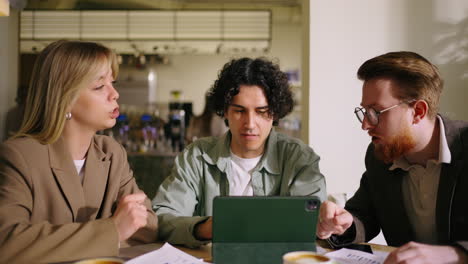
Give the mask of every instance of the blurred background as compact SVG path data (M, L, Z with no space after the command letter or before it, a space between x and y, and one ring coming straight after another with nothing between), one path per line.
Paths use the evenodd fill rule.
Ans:
M18 128L21 120L21 106L26 95L34 62L41 50L51 42L60 39L76 39L100 42L114 50L118 54L119 74L115 86L119 93L120 115L114 128L100 132L113 137L127 149L129 159L140 186L152 197L161 181L169 174L175 155L194 140L206 136L223 134L227 129L222 119L213 113L205 99L206 92L212 85L223 65L231 59L242 57L266 57L275 61L288 74L291 86L296 96L296 106L294 111L280 122L277 130L295 137L301 138L301 84L302 6L299 0L234 1L230 0L211 1L181 0L122 0L118 1L96 0L72 0L52 1L31 0L27 1L10 1L12 11L10 16L17 24L18 50L18 75L15 106L8 108L3 139Z

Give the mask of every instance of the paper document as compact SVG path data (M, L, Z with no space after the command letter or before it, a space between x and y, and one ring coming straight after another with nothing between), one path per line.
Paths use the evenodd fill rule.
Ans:
M327 253L325 255L331 258L335 261L341 264L382 264L385 259L385 255L376 255L368 253L361 251L343 248L342 249Z
M125 262L127 264L198 264L207 263L202 260L194 257L174 247L168 243L165 243L160 249L156 250L150 252Z

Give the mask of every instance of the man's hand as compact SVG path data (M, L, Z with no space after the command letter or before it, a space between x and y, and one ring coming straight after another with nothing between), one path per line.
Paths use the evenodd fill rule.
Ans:
M135 193L122 197L112 218L116 225L119 236L119 241L123 241L127 239L133 235L136 231L147 224L147 220L148 214L147 209L144 203L146 196L144 193Z
M329 201L322 202L320 209L319 218L319 222L317 230L317 236L322 239L327 239L333 234L341 235L351 226L353 222L353 218L351 214L347 211L334 203Z
M414 242L410 242L393 251L389 254L384 263L385 264L403 263L407 264L416 263L421 263L428 264L435 263L439 264L446 263L460 263L460 264L468 262L466 254L459 249L454 247L448 246L436 246L424 244Z
M195 235L196 239L201 240L211 240L212 238L212 217L209 217L205 222L198 224L195 227Z

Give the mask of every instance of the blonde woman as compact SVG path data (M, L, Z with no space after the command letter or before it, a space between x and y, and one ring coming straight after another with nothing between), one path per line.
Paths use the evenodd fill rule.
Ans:
M119 94L112 85L118 72L115 55L111 50L97 43L61 40L48 45L39 56L34 68L22 125L18 133L0 146L0 263L37 263L65 261L90 257L118 255L119 246L156 241L157 219L146 196L138 189L128 164L125 150L110 137L96 135L96 132L113 126L119 113L117 101Z

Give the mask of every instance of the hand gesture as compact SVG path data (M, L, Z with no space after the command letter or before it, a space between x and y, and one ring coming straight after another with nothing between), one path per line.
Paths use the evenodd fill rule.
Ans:
M439 264L448 263L468 263L468 258L465 253L458 249L454 247L448 246L438 246L423 244L414 242L410 242L393 251L389 254L384 263L385 264L406 263L404 264L419 263L423 263L428 264L435 263Z
M341 235L351 226L353 222L353 218L351 214L347 211L334 203L329 201L322 202L320 209L319 218L319 222L317 230L317 236L322 239L327 239L333 234Z
M211 240L212 238L212 217L210 217L204 222L200 223L195 226L195 237L199 240Z
M133 235L136 231L142 227L146 226L147 222L148 213L147 208L144 204L146 197L145 193L136 193L122 197L118 204L117 208L112 218L116 225L119 236L119 241L123 241L127 239Z

